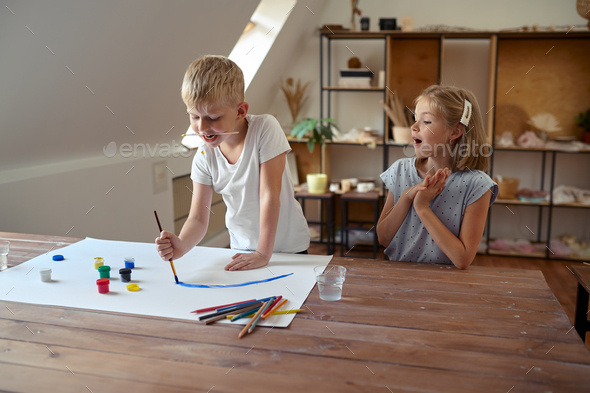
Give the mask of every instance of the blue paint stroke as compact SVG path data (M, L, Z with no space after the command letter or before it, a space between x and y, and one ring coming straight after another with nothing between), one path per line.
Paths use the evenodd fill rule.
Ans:
M295 273L291 273L279 276L261 280L256 281L252 281L238 284L220 285L214 285L192 284L187 284L182 282L178 282L178 285L186 287L197 288L220 288L241 287L256 284L268 282L287 277Z

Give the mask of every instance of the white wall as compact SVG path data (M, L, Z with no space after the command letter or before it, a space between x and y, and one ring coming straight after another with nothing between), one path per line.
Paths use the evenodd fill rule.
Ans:
M171 173L168 173L168 190L154 195L152 184L152 164L168 154L161 146L180 142L180 134L186 131L188 123L180 94L180 87L184 73L190 62L204 54L229 54L257 5L258 0L234 1L187 0L170 2L159 0L98 1L84 0L21 1L7 0L2 2L0 15L0 231L76 236L152 242L157 233L152 211L157 209L164 228L173 229ZM105 156L103 149L113 142L119 147L124 143L149 145L156 153L156 158L134 160L117 155L111 158ZM178 176L190 172L190 158L167 158L168 167Z
M162 226L169 231L174 231L172 189L172 178L187 172L192 158L173 157L167 158L157 156L153 158L137 159L115 159L113 164L63 172L3 184L0 188L0 199L2 206L0 213L0 231L81 237L92 237L117 240L151 242L159 233L152 210L157 210ZM163 161L169 169L165 171L167 190L154 193L152 164Z

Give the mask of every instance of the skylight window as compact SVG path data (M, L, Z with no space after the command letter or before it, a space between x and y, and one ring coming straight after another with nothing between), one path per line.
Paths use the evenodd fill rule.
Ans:
M243 72L246 91L280 32L283 26L297 2L297 0L261 0L258 6L254 12L249 22L229 56L229 58L239 66ZM201 143L201 138L194 136L187 136L195 133L189 127L186 134L181 143L186 147L192 149L198 147Z

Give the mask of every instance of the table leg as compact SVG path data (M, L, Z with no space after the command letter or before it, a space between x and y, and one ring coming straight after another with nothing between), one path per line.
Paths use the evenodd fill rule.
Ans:
M575 319L575 328L578 333L584 342L585 340L586 332L588 332L590 323L587 318L588 307L589 303L589 294L587 290L578 282L577 300L576 304Z

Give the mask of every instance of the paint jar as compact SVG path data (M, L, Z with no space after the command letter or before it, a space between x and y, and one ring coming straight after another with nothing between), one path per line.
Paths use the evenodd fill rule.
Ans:
M109 291L109 286L110 280L106 278L100 278L102 279L97 279L96 283L98 287L98 292L102 294L108 293Z
M133 269L135 266L134 261L135 263L135 259L132 257L125 257L124 260L125 264L125 268Z
M98 268L104 265L104 259L101 257L95 257L94 260L94 267L97 271L98 269Z
M123 282L127 282L131 281L131 269L129 268L121 268L120 270L119 268L119 273L121 276L121 281Z
M102 278L106 278L106 279L110 278L110 270L111 270L110 266L100 266L98 269L98 271L101 279Z
M52 270L47 268L43 269L40 269L39 271L42 283L43 282L50 282L51 280L51 276Z

